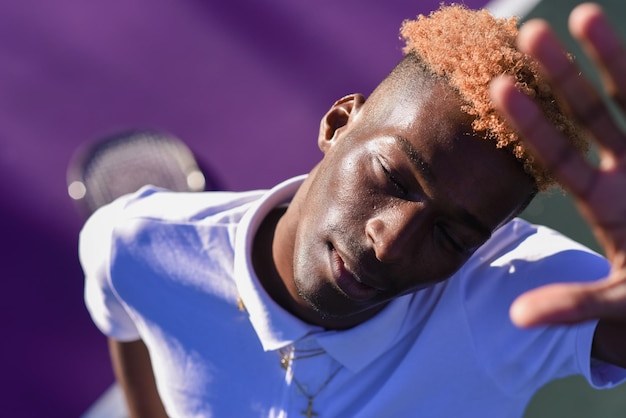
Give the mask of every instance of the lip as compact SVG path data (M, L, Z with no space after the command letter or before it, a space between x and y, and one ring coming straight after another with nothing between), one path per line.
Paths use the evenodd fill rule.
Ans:
M377 288L365 282L355 273L346 264L345 260L337 250L335 247L331 247L331 262L334 281L338 288L347 296L351 299L361 301L365 301L371 299L377 295L382 289Z

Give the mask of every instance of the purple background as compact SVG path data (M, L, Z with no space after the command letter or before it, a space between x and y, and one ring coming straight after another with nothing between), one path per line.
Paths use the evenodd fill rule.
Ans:
M77 236L82 221L67 195L65 171L73 152L81 143L131 128L150 128L168 131L183 139L216 177L222 188L237 190L268 187L287 177L308 171L321 155L315 146L319 119L335 99L352 92L369 93L400 57L399 22L436 8L440 0L400 0L369 2L356 0L301 2L286 0L251 1L145 0L52 0L41 2L6 0L0 7L0 210L3 266L0 311L2 322L2 415L24 417L79 416L113 381L104 338L91 323L82 300L83 279L77 258ZM486 1L465 1L470 7L481 7Z

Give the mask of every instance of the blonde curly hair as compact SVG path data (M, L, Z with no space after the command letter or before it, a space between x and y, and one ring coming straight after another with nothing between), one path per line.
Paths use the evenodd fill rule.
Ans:
M583 137L582 132L557 102L546 79L540 74L538 66L533 59L517 50L515 43L518 32L518 20L514 18L503 19L495 18L486 10L473 11L461 5L454 4L447 6L442 6L428 16L420 15L414 20L405 20L399 33L406 43L403 50L405 54L415 54L433 74L443 78L459 92L465 103L463 111L474 117L472 127L478 134L495 141L497 147L509 149L523 165L526 172L534 178L538 190L543 191L557 183L550 173L536 162L518 135L495 110L489 96L489 84L494 77L505 73L515 78L517 87L537 101L548 118L571 142L579 150L586 151L587 143Z

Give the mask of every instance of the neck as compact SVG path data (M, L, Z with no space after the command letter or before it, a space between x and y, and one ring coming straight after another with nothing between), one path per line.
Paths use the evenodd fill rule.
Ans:
M285 212L285 208L277 208L268 214L262 222L258 230L255 235L252 251L252 263L256 274L263 288L267 291L271 298L281 306L291 312L289 308L290 304L290 297L286 282L281 276L277 270L273 255L273 249L277 226Z

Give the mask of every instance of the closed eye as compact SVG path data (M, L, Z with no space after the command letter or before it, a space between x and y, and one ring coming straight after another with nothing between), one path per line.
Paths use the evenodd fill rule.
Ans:
M388 180L393 186L401 195L406 196L409 194L408 190L392 172L379 160L379 163L384 173Z
M462 254L468 253L470 250L457 239L448 229L445 225L439 223L435 225L435 226L443 238L450 246L455 252Z

